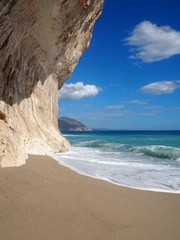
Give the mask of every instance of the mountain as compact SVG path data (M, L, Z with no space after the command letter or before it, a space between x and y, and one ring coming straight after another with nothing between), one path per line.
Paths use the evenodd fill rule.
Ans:
M93 130L82 123L73 119L65 117L62 117L58 119L58 124L60 131L91 131Z

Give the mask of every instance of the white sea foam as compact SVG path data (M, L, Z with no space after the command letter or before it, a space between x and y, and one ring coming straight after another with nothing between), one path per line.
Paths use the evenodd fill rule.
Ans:
M140 153L130 152L110 152L103 149L97 149L89 147L71 147L70 152L66 153L51 153L50 155L55 159L61 164L65 166L70 168L78 173L105 180L111 182L115 184L129 187L139 189L154 191L159 191L176 193L180 193L180 168L178 168L174 165L168 164L164 164L164 160L160 161L155 158L149 157Z

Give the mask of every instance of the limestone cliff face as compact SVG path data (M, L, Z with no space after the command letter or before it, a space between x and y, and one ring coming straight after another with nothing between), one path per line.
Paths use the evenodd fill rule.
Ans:
M57 111L58 91L62 86L65 80L68 79L82 54L88 48L90 41L93 27L101 12L102 8L103 0L1 0L0 5L0 164L2 167L11 166L18 166L24 164L28 153L35 154L45 154L50 151L67 151L69 147L69 142L58 132L57 117Z

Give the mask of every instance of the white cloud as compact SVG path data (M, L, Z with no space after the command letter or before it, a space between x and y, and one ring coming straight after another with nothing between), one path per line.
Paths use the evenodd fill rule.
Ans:
M106 117L115 117L126 116L132 113L131 112L130 110L122 110L114 112L109 112L103 115Z
M178 81L169 81L155 82L142 87L140 90L141 90L141 92L152 95L156 95L172 93L177 89L180 88L180 80L176 80Z
M145 105L147 104L147 101L143 100L130 100L132 101L127 101L132 104Z
M144 21L137 25L136 25L130 36L125 39L126 43L134 47L135 48L131 50L134 50L135 54L129 57L131 58L135 58L140 59L144 62L151 62L158 61L169 58L170 57L177 54L180 54L180 31L177 31L168 26L158 26L148 21Z
M155 112L146 112L141 114L144 116L154 116L155 114Z
M101 89L97 87L94 85L84 85L84 83L82 82L78 82L74 84L72 83L68 84L64 84L59 93L59 97L60 99L69 100L79 100L83 98L92 97L96 96L100 91Z
M180 107L174 107L171 109L176 110L180 110Z
M125 106L123 105L114 105L112 106L106 106L106 108L104 109L109 110L119 110L123 108Z
M164 109L164 106L147 106L143 108L147 109L160 110Z

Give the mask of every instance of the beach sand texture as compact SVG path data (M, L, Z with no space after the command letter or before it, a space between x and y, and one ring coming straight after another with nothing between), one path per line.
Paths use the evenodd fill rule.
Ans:
M27 164L20 167L0 169L0 240L102 240L176 240L180 240L180 194L160 193L135 190L117 186L107 182L80 175L60 165L54 160L46 156L30 156Z

